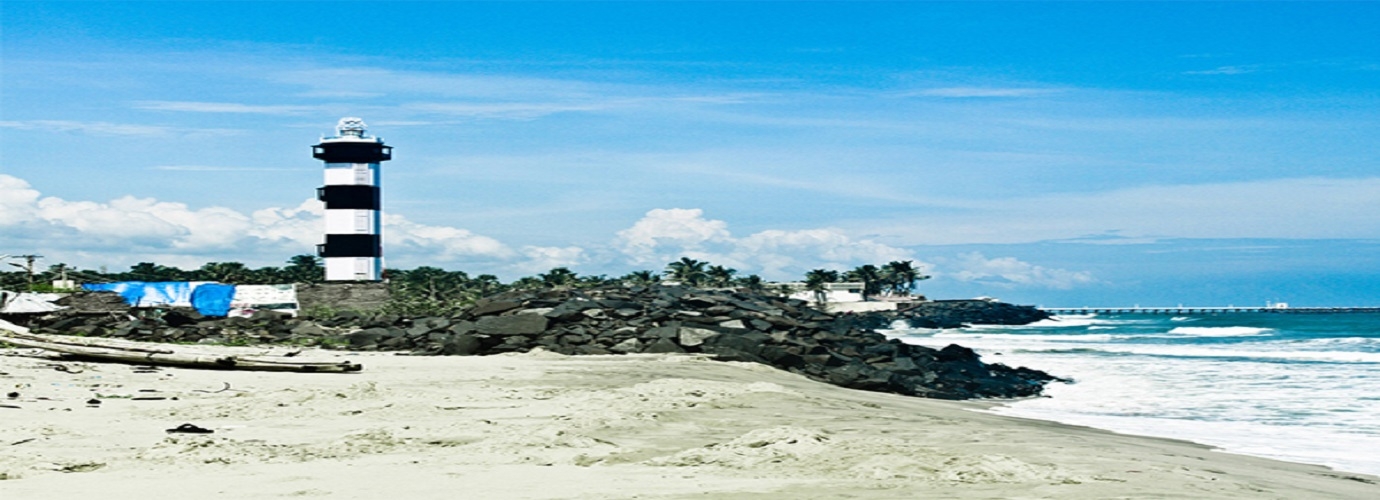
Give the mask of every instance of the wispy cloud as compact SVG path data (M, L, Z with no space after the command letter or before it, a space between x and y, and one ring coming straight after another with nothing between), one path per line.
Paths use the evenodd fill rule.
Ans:
M175 129L169 127L101 122L88 122L61 120L30 120L26 121L0 121L0 127L25 130L34 130L56 132L75 132L105 135L138 136L161 136L172 135Z
M298 115L319 112L320 108L310 106L290 105L255 105L238 103L216 102L181 101L141 101L134 104L136 108L148 110L205 113L263 114L272 115Z
M425 95L458 98L489 99L560 100L607 95L611 90L624 85L537 77L460 73L402 71L371 67L330 67L283 71L272 74L268 77L277 82L306 87L308 93L327 95L359 92L362 88L375 95L403 95L410 96ZM626 95L626 90L617 93Z
M149 167L150 170L171 171L202 172L256 172L279 171L301 171L303 168L261 167L214 166L196 165L164 165Z
M972 98L1013 98L1046 95L1061 92L1061 89L1025 87L944 87L917 90L902 93L901 96L912 97Z
M937 217L909 220L866 221L863 232L887 234L905 244L1019 243L1056 240L1067 241L1113 230L1121 238L1225 238L1380 239L1380 178L1366 178L1293 178L1227 183L1145 186L1090 193L1075 192L999 200L971 200L968 208Z
M96 121L55 120L24 120L22 121L0 121L0 128L66 133L79 133L95 135L155 137L181 136L207 134L218 134L223 135L240 133L233 129L188 128Z
M935 201L915 194L897 191L885 182L854 175L821 173L809 176L782 175L751 168L733 168L704 163L675 163L668 167L683 174L716 179L725 183L758 185L767 188L797 190L851 198L884 201L907 206L932 205ZM743 162L725 164L741 167Z
M960 254L954 259L937 259L936 276L967 282L1009 289L1028 287L1068 290L1077 286L1090 284L1098 282L1090 272L1076 271L1040 266L1011 257L988 258L978 252Z
M419 103L405 104L401 108L414 112L480 118L528 120L559 113L576 112L588 112L608 109L612 107L612 103L552 103L530 102L514 102L512 103Z
M1257 65L1228 65L1206 70L1185 71L1184 74L1193 75L1234 75L1254 73L1258 72L1262 69Z

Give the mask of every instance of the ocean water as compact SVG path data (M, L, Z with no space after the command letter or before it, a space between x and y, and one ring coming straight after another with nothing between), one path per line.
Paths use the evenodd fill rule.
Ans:
M908 343L940 348L953 342L975 349L985 361L1040 369L1075 382L1050 384L1044 397L1020 401L990 410L1000 414L1057 421L1131 434L1183 439L1209 445L1226 452L1330 466L1338 470L1380 475L1380 314L1348 313L1322 314L1232 313L1179 316L1134 314L1061 316L1026 326L985 326L951 330L897 329L883 332Z

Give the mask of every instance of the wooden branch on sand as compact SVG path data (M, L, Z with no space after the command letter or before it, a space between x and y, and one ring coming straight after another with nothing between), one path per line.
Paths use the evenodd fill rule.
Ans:
M150 365L176 366L198 368L268 371L313 372L354 372L362 370L362 365L346 361L338 362L316 362L292 359L284 357L219 355L210 353L178 352L174 346L150 344L114 339L102 339L66 336L32 334L25 328L0 320L0 341L18 346L42 349L91 360Z

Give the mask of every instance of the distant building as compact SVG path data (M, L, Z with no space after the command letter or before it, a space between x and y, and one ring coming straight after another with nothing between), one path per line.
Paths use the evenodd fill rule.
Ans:
M842 283L824 283L826 302L863 302L863 293L864 284L860 282L846 282ZM814 292L808 289L805 282L784 282L767 284L767 289L774 291L784 291L789 298L804 300L814 302L817 298Z
M895 310L902 304L926 301L924 296L907 296L903 297L883 295L871 296L864 300L863 293L864 283L860 282L824 283L824 302L822 309L832 313ZM816 303L817 297L814 291L809 290L805 282L784 282L782 283L768 283L765 289L775 292L781 292L790 298Z

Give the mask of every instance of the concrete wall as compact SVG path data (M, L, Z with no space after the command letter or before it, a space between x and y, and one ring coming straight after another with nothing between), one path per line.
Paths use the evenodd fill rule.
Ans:
M325 307L338 310L353 310L366 311L380 309L388 302L389 295L386 283L360 282L362 283L333 283L297 284L297 299L302 310L309 310L319 307Z
M858 313L862 312L883 311L896 311L901 302L881 301L860 302L829 302L825 306L823 311L836 314L850 312Z

